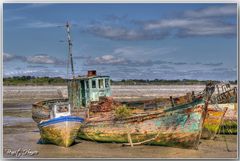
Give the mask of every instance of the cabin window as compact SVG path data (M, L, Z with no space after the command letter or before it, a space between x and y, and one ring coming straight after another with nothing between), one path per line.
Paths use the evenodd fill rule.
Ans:
M68 107L66 106L61 106L57 107L57 112L61 113L62 112L68 112Z
M99 87L100 88L104 88L103 79L99 79L98 81Z
M105 87L108 88L109 86L109 79L105 79Z
M96 88L96 80L92 80L92 88Z

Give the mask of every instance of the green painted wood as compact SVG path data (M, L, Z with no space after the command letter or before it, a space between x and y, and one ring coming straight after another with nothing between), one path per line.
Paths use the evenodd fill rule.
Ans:
M106 97L111 96L111 89L110 80L109 76L97 76L93 77L88 77L78 78L74 80L70 79L69 81L68 79L68 95L69 101L73 104L74 108L84 108L88 106L92 101L99 101L99 98L102 97Z
M130 132L133 143L141 142L158 136L158 137L150 142L145 143L147 144L158 145L173 146L177 146L193 148L197 148L198 144L201 134L203 123L203 119L205 114L204 111L206 107L205 100L201 98L189 103L178 106L171 110L166 110L160 113L146 114L142 116L131 116L122 120L118 120L114 119L93 121L89 120L83 125L78 134L78 137L82 139L104 142L127 143L128 139L127 134Z

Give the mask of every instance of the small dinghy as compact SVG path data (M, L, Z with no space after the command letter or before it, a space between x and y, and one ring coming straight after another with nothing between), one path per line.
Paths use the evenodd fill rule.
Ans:
M49 120L45 120L40 122L38 126L40 130L41 138L41 142L44 143L52 143L56 145L67 147L71 146L74 142L78 132L84 120L83 118L75 116L71 116L71 113L70 104L59 104L55 103L53 108L51 112L51 116Z

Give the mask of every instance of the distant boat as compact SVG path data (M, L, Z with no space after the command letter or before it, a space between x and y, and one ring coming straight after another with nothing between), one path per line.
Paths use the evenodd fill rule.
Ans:
M44 120L39 123L38 126L40 130L41 138L41 142L44 143L52 143L56 145L67 147L71 146L74 142L78 132L84 120L83 118L75 116L71 116L70 113L71 113L70 104L56 104L58 103L54 104L53 110L51 112L51 119L47 120Z

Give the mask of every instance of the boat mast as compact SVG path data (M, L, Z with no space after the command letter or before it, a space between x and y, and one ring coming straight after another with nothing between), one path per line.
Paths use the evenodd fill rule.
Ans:
M71 65L71 70L73 79L75 79L74 72L73 62L72 53L72 43L70 33L70 25L67 21L66 26L67 33L68 43L68 56L67 71L67 76L68 78L69 68L69 61Z

